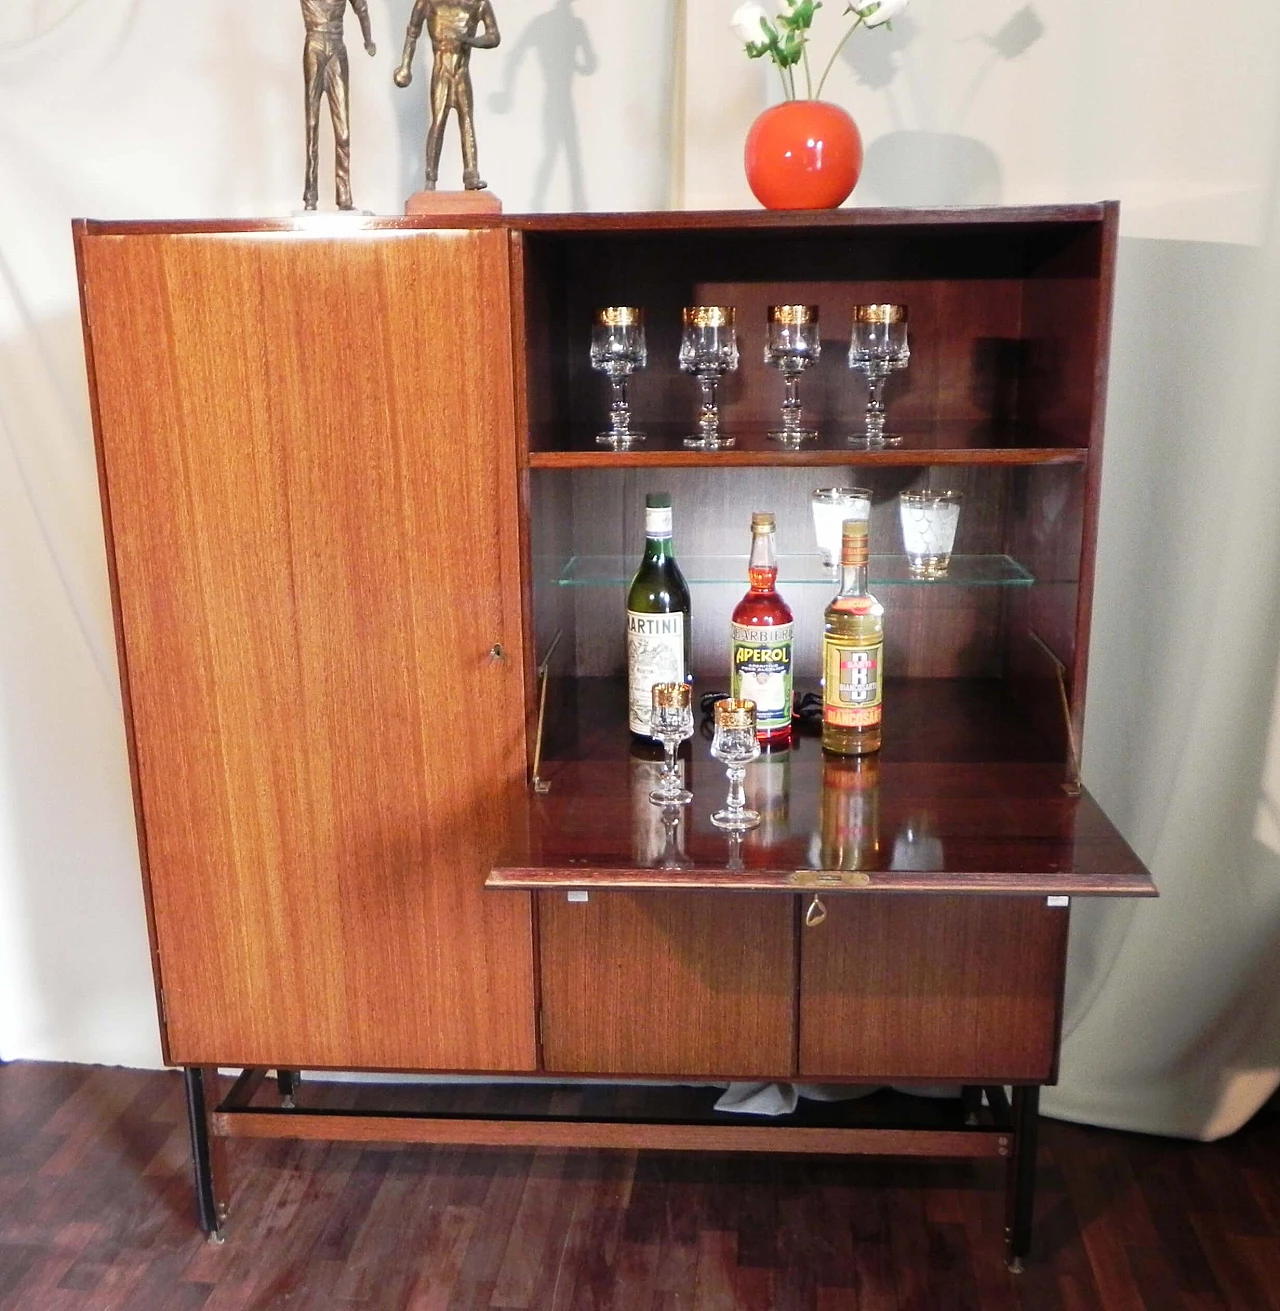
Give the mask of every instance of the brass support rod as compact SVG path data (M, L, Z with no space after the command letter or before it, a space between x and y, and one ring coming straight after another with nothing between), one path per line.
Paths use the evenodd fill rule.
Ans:
M1066 684L1066 665L1034 630L1028 630L1032 640L1048 658L1054 667L1067 739L1069 756L1069 780L1063 786L1068 795L1079 796L1081 791L1080 756L1074 728L1069 696Z
M537 670L539 681L539 703L531 781L535 793L544 794L550 790L550 783L540 777L545 721L546 702L551 659L561 640L563 630L557 630Z

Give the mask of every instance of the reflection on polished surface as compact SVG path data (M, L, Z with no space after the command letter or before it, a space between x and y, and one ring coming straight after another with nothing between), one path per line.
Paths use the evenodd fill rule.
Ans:
M552 786L546 796L522 795L515 833L489 880L491 887L727 887L789 891L808 886L930 891L945 890L1143 895L1155 891L1135 855L1088 795L1072 797L1062 790L1068 774L1059 745L1040 737L1022 703L1011 700L1004 685L986 680L889 680L886 693L886 741L878 759L831 760L805 725L787 752L767 753L747 767L746 795L763 822L735 842L711 824L710 812L723 798L725 772L699 733L681 751L684 781L696 798L678 827L664 824L664 811L647 800L661 763L634 756L625 735L624 690L616 681L582 679L561 684L542 772Z

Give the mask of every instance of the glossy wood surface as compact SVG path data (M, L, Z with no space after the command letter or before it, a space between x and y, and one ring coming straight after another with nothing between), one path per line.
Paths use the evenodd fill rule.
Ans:
M726 790L724 769L710 757L707 738L696 734L687 750L686 781L696 796L672 832L662 825L662 811L646 799L657 772L652 761L631 754L620 708L621 688L607 680L574 680L561 692L561 714L543 772L552 785L547 795L526 795L522 822L487 882L491 888L711 888L792 892L819 889L814 870L858 877L833 888L836 896L878 891L1114 895L1154 895L1154 887L1145 868L1088 794L1073 798L1063 790L1067 772L998 683L982 680L906 680L888 685L885 739L873 785L857 795L839 789L838 763L825 759L815 738L805 733L786 755L764 755L747 770L748 797L765 819L739 842L709 823ZM854 824L864 831L856 847L842 838Z
M735 438L735 447L716 451L691 450L682 445L688 425L663 422L645 424L650 433L644 444L616 452L596 443L594 427L569 429L566 444L555 449L532 450L528 456L529 467L546 469L645 468L837 468L903 468L927 466L1009 466L1081 464L1086 456L1080 447L984 445L990 430L945 426L928 430L904 428L902 446L877 450L862 450L839 436L823 437L796 451L786 450L767 438L765 425L746 427L734 424L724 430Z
M6 1311L348 1311L354 1304L395 1311L431 1306L447 1311L722 1311L843 1311L850 1308L1004 1311L1280 1311L1280 1103L1272 1102L1236 1135L1211 1143L1179 1141L1046 1120L1042 1124L1036 1230L1025 1273L1010 1275L1003 1261L1004 1164L986 1159L961 1163L623 1151L575 1151L232 1142L237 1164L226 1243L209 1244L195 1226L179 1074L16 1062L0 1067L0 1306ZM523 1110L625 1114L657 1090L552 1087L518 1103ZM301 1089L302 1100L356 1107L371 1104L373 1089L331 1088L309 1081ZM434 1089L443 1107L458 1110L466 1089Z
M518 538L509 529L516 512L507 234L493 232L389 232L354 242L314 236L82 236L81 264L123 644L170 1060L185 1063L531 1069L535 1064L531 903L518 895L499 905L480 891L498 845L504 785L519 780L525 757ZM459 734L458 717L482 706L477 728Z
M87 231L103 235L271 233L325 233L372 231L417 231L447 228L480 229L490 227L537 233L642 231L763 230L807 232L813 230L886 227L924 230L957 227L985 229L998 236L1038 230L1052 235L1064 226L1099 224L1117 205L1113 202L1044 205L926 208L863 207L815 212L747 210L631 211L614 213L506 214L490 218L479 216L384 216L323 214L285 218L158 220L82 220Z
M732 897L651 892L594 896L585 904L569 902L563 893L538 896L543 1070L548 1072L700 1077L778 1074L792 1071L794 1044L794 912L789 900L756 896Z
M1069 914L1066 909L1048 907L1041 898L920 897L828 897L828 919L801 935L800 1075L818 1081L825 1075L882 1079L891 1070L895 1076L973 1083L1056 1079L1059 1015Z

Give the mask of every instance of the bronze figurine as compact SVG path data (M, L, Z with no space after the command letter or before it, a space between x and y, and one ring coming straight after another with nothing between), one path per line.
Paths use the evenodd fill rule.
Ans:
M344 37L344 23L347 0L300 0L306 31L303 60L306 97L307 162L304 189L304 208L316 210L318 198L319 122L321 96L327 94L335 141L336 198L338 207L344 210L353 210L350 182L350 142L348 100L348 61ZM365 49L370 56L377 54L371 31L367 0L350 0L360 22Z
M488 185L479 176L470 63L472 49L492 49L500 44L500 35L490 0L415 0L409 21L401 64L393 77L397 87L407 87L412 79L411 63L425 22L434 53L430 92L431 120L426 147L426 190L435 191L446 122L451 110L456 110L461 136L465 190L482 190Z

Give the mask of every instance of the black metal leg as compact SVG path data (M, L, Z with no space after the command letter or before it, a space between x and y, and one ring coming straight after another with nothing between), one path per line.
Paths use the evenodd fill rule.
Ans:
M301 1081L301 1071L280 1069L277 1073L277 1086L283 1105L287 1109L293 1109L296 1090Z
M184 1073L188 1118L192 1149L198 1218L202 1229L211 1238L219 1238L220 1224L216 1199L208 1122L204 1071L198 1067L185 1067Z
M1029 1253L1033 1220L1037 1150L1038 1112L1040 1093L1039 1086L1014 1087L1012 1108L1014 1125L1013 1151L1009 1161L1009 1174L1007 1190L1006 1260L1011 1271L1018 1274L1023 1268L1023 1260Z
M978 1125L982 1108L983 1090L979 1085L964 1085L962 1089L962 1106L965 1113L965 1122L969 1127Z

